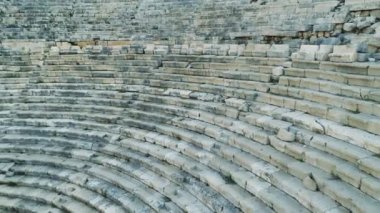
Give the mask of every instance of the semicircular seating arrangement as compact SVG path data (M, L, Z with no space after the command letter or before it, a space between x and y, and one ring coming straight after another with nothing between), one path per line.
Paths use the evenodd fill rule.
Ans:
M0 4L0 213L48 213L59 212L82 213L148 213L152 212L163 213L267 213L380 213L380 0L65 0L2 0Z
M96 46L88 45L83 47L57 42L44 43L37 48L34 42L30 51L2 47L0 83L0 209L6 212L242 212L379 212L380 205L380 66L372 63L341 63L355 56L356 52L341 49L345 47L304 46L290 58L287 45L180 45L170 46L156 45ZM315 58L325 58L330 53L330 61L320 61Z

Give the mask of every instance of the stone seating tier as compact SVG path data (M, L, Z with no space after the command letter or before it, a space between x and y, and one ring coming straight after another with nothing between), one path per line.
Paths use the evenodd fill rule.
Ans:
M354 0L348 1L328 0L324 1L316 0L298 1L292 0L286 1L260 0L256 1L244 0L217 1L213 0L191 0L184 2L180 0L135 0L131 1L121 0L99 1L80 0L73 2L67 2L38 0L31 2L27 0L10 0L1 4L0 12L2 20L0 39L47 39L51 41L115 40L139 40L143 41L168 40L172 42L216 40L237 42L246 39L258 42L289 41L299 44L306 42L310 44L330 44L345 43L338 40L339 35L345 35L355 43L367 36L373 36L373 30L380 6L378 0ZM359 21L355 30L342 26L355 24L353 17L370 21ZM371 39L374 43L378 47L378 41Z
M180 212L375 212L380 208L379 127L378 67L376 63L355 63L318 60L318 51L327 60L330 54L340 54L333 45L330 53L325 46L306 46L300 49L300 54L289 59L291 51L288 45L226 45L194 44L173 46L151 44L111 46L78 46L60 43L55 47L51 43L32 54L31 48L14 47L13 55L0 58L0 96L0 209L36 209L57 211L144 212L168 211ZM16 206L21 202L31 207Z

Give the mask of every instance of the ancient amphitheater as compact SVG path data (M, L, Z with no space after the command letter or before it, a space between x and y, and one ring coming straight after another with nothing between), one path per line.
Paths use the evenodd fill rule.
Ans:
M192 213L215 212L233 213L238 212L323 212L330 213L347 212L380 213L380 0L75 0L0 0L0 212L72 212L76 213L99 212L188 212Z

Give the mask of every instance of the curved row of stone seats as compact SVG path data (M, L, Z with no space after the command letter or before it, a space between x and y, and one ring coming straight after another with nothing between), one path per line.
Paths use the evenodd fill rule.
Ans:
M17 122L16 121L16 123L17 123Z
M144 172L138 172L142 169L134 168L135 174L127 173L132 167L121 164L121 159L115 159L97 153L93 151L80 150L62 146L55 147L48 144L35 146L24 146L21 144L16 146L12 145L8 148L4 147L1 157L2 161L10 161L40 165L49 165L66 169L70 169L78 172L81 171L88 175L102 180L114 185L113 188L118 188L122 189L123 193L129 192L136 196L135 198L129 198L130 202L122 205L127 205L137 199L142 200L147 205L155 211L168 211L181 212L180 208L171 201L162 196L161 194L142 183L142 181L154 181L149 184L158 184L163 183L158 178L152 179L143 178ZM166 190L166 194L170 193L174 195L178 192L180 196L176 199L176 203L182 197L186 200L185 194L180 191L176 192L175 186L169 186L165 184L162 190ZM87 202L95 202L99 201L99 197L94 197ZM133 178L137 173L141 176L139 180ZM197 204L192 204L187 208L196 207ZM142 207L133 205L127 209L135 207ZM143 209L133 209L133 211L140 211ZM75 193L70 194L75 196Z
M48 190L30 187L20 186L14 186L0 185L0 194L3 196L18 198L24 198L32 200L37 200L41 202L46 204L51 205L55 208L59 208L63 211L75 212L76 211L91 212L95 211L89 207L78 202L67 196L61 195L60 194L48 191Z
M41 177L34 177L22 175L14 175L10 177L5 176L0 178L0 183L3 185L11 185L13 184L19 186L26 187L39 188L55 192L67 196L71 196L76 199L95 209L100 212L120 212L125 211L121 207L114 205L109 201L103 197L99 196L99 194L82 188L75 185L71 184L61 181L49 179ZM79 207L78 210L82 209L84 207ZM94 211L93 209L88 212Z
M57 156L62 155L72 155L76 152L77 155L70 157L79 159L89 157L87 167L96 167L89 162L97 162L101 163L105 166L117 168L127 173L131 176L137 178L144 183L159 191L170 199L186 211L209 212L206 206L205 206L198 201L190 194L184 190L182 190L175 184L146 169L140 168L136 169L136 165L119 165L122 163L127 163L122 160L107 156L96 152L90 151L82 156L78 156L79 152L86 152L82 150L80 151L71 150L67 147L65 147L65 151L61 150L64 148L50 145L50 147L35 145L33 147L26 145L28 146L19 145L15 147L12 145L5 145L1 146L3 151L20 153L20 150L28 149L28 153L32 153L41 150L45 152L45 154ZM91 199L95 198L95 196L90 196L90 193L85 197L89 199L84 201L91 205ZM79 194L81 190L77 190L73 195L84 196ZM64 188L69 186L66 185L55 183ZM112 211L117 212L115 207ZM100 206L100 211L104 211ZM80 200L80 197L76 198ZM92 154L91 156L86 156ZM73 188L72 186L68 188Z
M116 25L110 26L110 23L120 22L121 19L125 19L132 20L136 12L137 1L112 0L107 2L101 1L81 1L73 2L51 1L37 1L33 2L27 1L9 1L2 3L3 21L3 25L2 38L9 38L18 39L29 38L60 39L67 40L70 33L72 39L81 40L90 39L101 37L104 39L109 39L113 37L112 35L119 34L114 37L123 37L123 30ZM133 33L139 29L129 22L128 25L129 30L124 32ZM95 20L103 24L94 25ZM107 15L113 11L112 16Z
M156 110L157 110L157 109L156 108Z
M305 61L324 61L341 62L372 61L376 60L369 54L358 53L359 47L358 45L302 45L299 51L295 52L294 47L290 48L289 44L276 44L272 45L266 44L250 44L246 45L228 44L209 44L201 42L193 42L188 44L176 45L148 44L140 43L142 44L126 42L110 41L104 44L109 46L103 46L99 45L95 46L90 45L84 46L74 46L71 44L66 42L56 43L57 46L51 46L50 55L69 54L123 54L144 54L165 55L169 54L184 55L203 55L234 56L281 58L288 58L289 54L292 53L292 59L298 61L298 60Z
M34 145L35 148L31 148L30 150L36 149L38 150L42 150L40 149L45 150L39 146ZM116 146L114 146L115 147L108 151L114 151L120 149L120 147ZM9 140L9 139L13 139L11 141L14 139L11 137L10 138L6 137L4 138L3 139L4 143L5 142ZM185 195L182 191L181 193L182 195L180 196L184 196ZM47 145L51 148L53 146L51 145ZM68 148L66 145L65 150L69 149ZM150 174L150 176L154 177L154 175ZM146 170L144 173L145 174L147 174ZM188 195L186 198L187 199L189 199ZM107 146L110 148L113 146L109 146ZM114 155L115 155L115 153L111 153ZM19 147L21 146L17 146L15 147ZM15 142L11 143L12 144L15 144L13 143ZM223 208L224 207L220 208L223 209ZM101 150L103 149L102 147ZM105 149L106 150L109 148ZM12 146L14 145L10 145ZM179 196L178 194L177 196ZM216 201L218 201L217 199ZM82 148L83 150L83 147Z
M170 102L166 101L167 102L164 102L161 101L159 102L166 103L165 106L173 105L174 104L179 104L176 102L181 101L181 100L177 98L172 98L171 100L167 98L164 99L151 96L152 97L141 95L139 97L141 96L141 101L153 102L153 103L161 99L162 100L170 100ZM201 91L198 92L202 92L202 88L198 86L196 86L203 82L201 81L196 83L191 83L195 85L192 87L196 87L201 89L197 89ZM186 106L195 106L192 108L196 108L198 106L194 105L190 105L194 100L187 102L187 105L183 105ZM161 81L161 82L165 82L167 80L158 78L158 80L155 78L152 79L157 81L157 83ZM176 85L181 86L188 84L190 84L183 81L182 81ZM50 103L50 100L54 102L54 99L58 99L56 98L58 97L54 96L49 99L48 99ZM208 123L215 123L214 119L210 120L206 120L207 124ZM105 101L103 102L99 102L97 103L114 104L109 101ZM70 96L70 93L66 93L66 94L63 93L59 94L64 96L66 95ZM166 119L162 120L158 120L157 126L159 126L159 123L166 120ZM235 131L245 134L244 131L240 130L233 130ZM142 77L140 78L144 79L147 79L147 76L145 75ZM275 164L275 160L274 162L270 162L280 167L281 169L281 163L280 166L277 164ZM140 113L140 114L133 113L129 115L134 115L132 114L140 115L144 115ZM161 72L166 70L166 67L159 71ZM110 94L107 96L103 96L106 97L114 97ZM176 82L176 80L174 79L168 79L174 82ZM180 97L186 97L186 93L185 93ZM147 119L155 117L150 115L150 116L146 117L149 118ZM173 93L169 92L168 94L173 94L177 93L174 91ZM230 102L230 104L235 104L236 102ZM123 96L119 95L119 98L124 97L126 96ZM91 100L88 100L88 103L91 104ZM186 138L190 138L189 137L183 136L182 134L182 137ZM207 118L207 116L202 114L202 119L204 115L205 116L206 116L205 119ZM141 116L140 116L142 120L145 117ZM77 88L81 89L79 84ZM90 98L92 94L93 95L90 91L89 93L90 94ZM53 85L53 89L55 84L51 84L52 87ZM34 99L32 98L34 97L30 97L30 100ZM138 105L138 107L141 107L143 105ZM197 115L196 111L193 115ZM231 96L232 92L230 95L226 95L228 96L226 97ZM194 116L193 119L196 119L196 116ZM25 124L19 123L20 125L24 125ZM205 109L207 109L207 107L202 107ZM337 199L344 199L341 197ZM209 99L209 101L212 100L213 102L213 99ZM214 104L212 105L216 106L218 105ZM208 116L209 117L213 115L212 114ZM157 115L157 117L160 117L160 115ZM19 122L15 122L16 125ZM254 136L252 139L255 140ZM55 95L59 95L54 93L53 93ZM231 148L226 148L227 150ZM17 100L15 97L14 100ZM238 104L240 102L238 101L237 101ZM241 108L243 110L244 108L245 107ZM33 124L28 124L31 125L35 125ZM110 89L112 88L108 88L106 89ZM150 108L146 108L147 110ZM263 159L267 159L269 158L265 158ZM185 78L182 79L186 80ZM205 101L208 103L210 102ZM39 84L35 85L38 86L38 85ZM162 85L165 86L165 84ZM135 87L136 89L138 88L136 87ZM158 94L156 93L155 93L156 95ZM222 93L221 93L221 94L225 95ZM156 110L158 109L156 108L155 108ZM139 120L135 121L138 122L138 121ZM225 128L224 125L223 128ZM226 168L225 171L227 171ZM340 200L341 202L343 201L341 200ZM215 94L215 89L214 92ZM129 96L132 97L134 96ZM56 100L59 101L61 100ZM85 100L80 100L83 101ZM227 120L226 122L228 123ZM187 141L190 142L192 141ZM273 143L275 142L270 142ZM240 184L243 185L245 184ZM278 208L280 207L275 207ZM57 85L59 85L58 83ZM154 86L153 84L152 86ZM232 101L231 99L230 101ZM179 116L178 114L177 116ZM220 119L222 119L221 117ZM187 128L189 128L188 126ZM173 134L172 132L171 134ZM278 148L277 146L276 148ZM195 159L197 159L196 157ZM321 166L320 164L319 166ZM279 205L278 203L277 205ZM347 203L346 205L348 205ZM132 108L132 105L131 106ZM162 118L162 115L161 116Z
M42 161L37 162L19 161L9 169L13 176L14 175L44 178L59 180L69 184L74 184L77 189L80 185L81 190L86 189L96 192L98 196L89 201L98 207L105 209L106 208L111 208L117 206L121 206L128 212L154 212L154 210L136 196L136 192L129 193L115 183L114 183L91 174L87 174L82 171L77 171L71 168L65 168L61 166L58 167L51 163ZM90 151L91 147L81 146L81 143L91 143L82 141L69 140L64 138L52 137L42 137L30 136L20 133L22 134L14 135L10 135L5 139L5 143L19 143L32 145L38 143L47 146L52 143L62 144L62 147L77 147L84 150L89 149ZM103 196L110 200L112 200L114 204L104 206L100 199ZM85 197L78 197L81 199L89 199ZM154 202L149 197L148 200ZM30 144L31 139L34 143Z
M37 201L28 200L19 198L12 198L8 197L0 196L0 210L6 212L35 212L48 213L50 212L55 213L59 213L64 212L61 210Z
M138 153L132 152L127 149L120 147L120 142L116 142L113 144L105 144L97 148L96 149L96 145L88 146L87 145L79 146L79 144L70 142L71 146L79 148L82 150L93 150L99 153L104 153L112 156L116 156L122 159L127 159L128 161L135 162L135 166L140 167L138 161L142 164L147 164L143 166L145 166L156 173L162 173L162 175L170 180L179 184L183 184L188 190L200 199L201 199L208 195L212 195L215 200L211 200L211 198L206 199L206 204L215 211L222 212L223 208L227 212L233 209L232 207L224 206L223 199L217 198L219 197L206 186L194 179L181 173L181 171L171 167L169 165L165 166L160 162L153 159L146 159L150 156L140 155ZM28 142L25 141L31 140L36 141L36 139L41 141L37 143L45 146L50 143L42 143L41 139L37 138L33 140L33 136L24 135L18 136L14 136L10 135L7 137L3 138L4 142L7 143L14 144L18 140L22 140L24 144ZM177 196L183 196L187 199L191 200L189 196L185 196L187 194L181 191L178 192ZM144 170L143 174L150 174L150 176L155 177L155 175L148 172ZM66 144L65 148L67 151L69 147ZM51 140L50 138L46 138L47 141ZM156 177L156 182L160 179ZM190 182L195 185L189 185ZM141 173L143 169L140 168ZM174 172L177 174L173 176ZM55 141L54 137L52 141ZM162 181L159 183L163 183Z
M191 176L187 177L180 174L184 172L176 172L177 169L170 166L165 166L162 162L156 161L156 163L152 162L153 159L149 160L141 160L150 156L140 155L132 151L128 151L128 150L119 146L120 142L113 145L105 145L104 147L97 149L99 153L102 152L111 154L113 156L117 156L123 158L127 158L133 161L145 162L146 165L152 167L158 167L153 170L151 167L150 169L156 173L160 173L164 174L164 177L167 177L173 181L178 182L185 185L188 190L199 197L212 196L203 201L210 206L213 211L222 212L233 212L237 210L232 207L226 206L222 199L211 190L210 191L206 185L200 188L197 187L203 186L196 180L191 178ZM193 202L195 201L188 196L185 196L184 190L178 190L176 193L177 198L174 200L182 199L182 202ZM154 174L151 178L152 172L139 168L140 174L145 174L140 177L147 181L156 176ZM162 186L165 190L170 191L175 189L169 189L172 187L166 186ZM163 182L159 181L160 182L153 182L153 184L161 184L168 185ZM205 212L208 209L203 207L204 208L197 211ZM138 163L134 163L134 167L140 167ZM156 177L155 181L158 181L160 178ZM191 183L195 185L187 185ZM190 206L187 208L191 208L191 204ZM133 173L137 174L136 171ZM24 138L27 139L28 137Z
M333 32L337 24L343 24L351 8L366 5L363 9L370 10L378 9L378 2L353 2L347 3L333 0L329 1L310 1L306 3L294 1L284 1L280 3L276 1L251 1L247 0L241 1L204 1L194 0L185 2L177 0L162 0L158 1L144 0L136 1L114 0L106 2L102 1L89 1L83 0L72 2L49 1L49 2L39 0L32 3L24 0L20 1L13 0L4 2L1 8L4 26L0 37L17 39L28 38L47 38L53 40L59 39L66 40L90 40L99 38L103 40L132 39L150 39L175 38L179 40L185 40L189 38L201 40L215 38L230 40L236 38L268 36L291 37L297 37L299 32L323 32Z
M238 198L230 197L228 198L233 199L235 200L236 198L235 204L236 206L236 201L237 203L239 199ZM246 207L243 206L242 208L249 208L245 205L249 205L247 206L252 205L254 204L246 204L248 203L244 204L245 206ZM261 209L262 211L263 206L260 207L259 205L260 208L258 209ZM245 194L244 193L244 192L240 190L240 192L241 193ZM37 149L41 149L39 146ZM258 205L258 203L257 203L253 205ZM208 183L211 184L212 184L212 182ZM247 197L244 198L247 199ZM252 200L249 201L252 202ZM232 188L231 190L233 190ZM236 191L238 192L239 192L239 191ZM272 202L274 202L273 200ZM255 207L257 208L259 207Z

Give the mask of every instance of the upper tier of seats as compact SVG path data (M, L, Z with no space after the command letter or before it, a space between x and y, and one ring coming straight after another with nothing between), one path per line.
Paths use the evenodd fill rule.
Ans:
M311 212L378 212L380 205L380 65L372 62L359 63L357 50L348 46L304 46L293 55L288 45L228 45L196 44L171 46L148 44L121 44L113 41L107 44L74 46L69 43L36 41L7 41L1 45L0 73L0 211L71 212Z
M240 0L223 1L207 0L98 0L54 1L38 0L9 0L0 2L0 39L41 39L71 41L79 41L96 39L105 40L167 40L171 42L193 40L206 40L210 41L231 40L241 40L270 41L272 37L279 38L302 40L311 43L338 43L337 37L343 33L348 35L348 39L356 38L358 32L365 34L358 41L371 37L378 26L374 25L379 16L380 1L376 0L348 0L344 1L336 0Z

